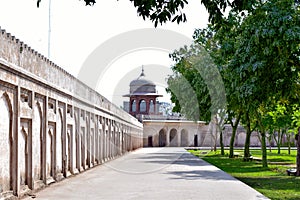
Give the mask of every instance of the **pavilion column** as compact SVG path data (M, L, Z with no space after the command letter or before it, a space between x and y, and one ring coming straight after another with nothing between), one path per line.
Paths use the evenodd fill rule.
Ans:
M149 114L149 99L147 98L145 99L146 109L146 113Z
M129 105L129 113L133 112L132 111L132 104L133 100L134 99L130 98Z
M154 97L153 102L154 110L154 114L158 114L156 112L156 101Z
M170 133L167 129L166 134L166 146L169 146L170 144Z
M140 101L139 103L140 99L141 98L136 98L136 113L135 111L136 114L140 113Z
M177 136L177 146L180 147L181 145L181 134L178 129Z

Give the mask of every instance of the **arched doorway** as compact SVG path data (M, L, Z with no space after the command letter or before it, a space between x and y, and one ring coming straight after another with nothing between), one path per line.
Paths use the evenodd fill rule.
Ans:
M159 132L159 147L162 147L166 146L166 139L167 139L166 135L166 131L163 129L162 128Z
M153 147L153 136L148 136L148 147Z
M17 183L15 178L13 181L13 174L16 175L16 171L13 169L13 165L12 165L15 161L16 157L14 157L13 152L13 147L12 126L12 119L13 121L12 112L12 108L10 100L8 96L8 94L4 93L0 98L0 110L1 114L0 127L1 127L0 132L0 161L1 159L0 166L0 175L1 179L0 180L0 184L1 192L6 192L10 190L13 190L13 184Z
M194 135L194 147L198 147L198 135Z
M170 146L173 147L178 146L178 139L177 130L173 128L173 129L170 130L170 138L169 136L170 142Z
M189 146L188 135L188 131L186 129L182 129L181 132L181 142L180 146L186 147Z

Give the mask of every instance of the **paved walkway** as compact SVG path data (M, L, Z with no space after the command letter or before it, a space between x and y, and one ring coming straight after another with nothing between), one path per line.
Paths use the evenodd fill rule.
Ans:
M90 170L78 175L54 184L37 193L36 199L87 199L140 200L153 200L157 199L161 200L186 200L190 199L213 200L241 200L268 199L260 193L215 167L196 157L187 152L182 148L143 148Z

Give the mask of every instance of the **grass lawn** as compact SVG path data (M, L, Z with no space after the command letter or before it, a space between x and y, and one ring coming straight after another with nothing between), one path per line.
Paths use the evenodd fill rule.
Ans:
M268 149L268 168L263 168L260 161L256 161L244 162L242 157L235 158L231 159L228 158L228 151L225 151L225 156L220 156L220 151L214 152L207 151L203 150L189 150L190 152L208 162L214 165L250 186L263 194L269 198L273 200L300 200L300 177L291 176L287 176L286 169L293 168L295 167L296 159L296 150L293 150L289 156L286 150L282 150L280 155L277 154L277 150L274 150L270 153ZM261 157L261 150L251 150L251 154L255 157ZM243 150L235 150L235 153L243 154Z

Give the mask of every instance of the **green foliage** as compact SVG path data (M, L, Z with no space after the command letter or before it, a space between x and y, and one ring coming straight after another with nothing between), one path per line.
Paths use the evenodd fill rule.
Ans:
M183 10L184 6L188 4L188 0L170 0L166 1L162 0L130 0L134 5L137 8L137 12L139 16L143 17L143 20L147 18L154 22L155 28L159 23L161 24L170 21L179 23L187 21L186 15ZM201 0L201 2L205 7L209 14L209 21L214 24L222 23L223 18L223 13L226 11L224 10L229 8L233 10L240 11L244 10L251 11L256 4L256 0L232 0L234 1L228 0ZM84 0L86 5L94 5L96 2L96 0ZM38 8L42 0L37 0L37 6Z
M242 158L229 159L228 157L219 155L219 152L213 152L202 154L201 151L189 151L197 156L214 165L235 177L263 194L269 198L273 200L291 199L292 200L300 199L300 192L299 188L300 186L299 177L289 176L286 175L286 169L290 168L290 163L295 163L297 151L293 150L291 155L288 155L286 150L282 150L283 154L279 155L275 152L268 152L268 159L270 163L269 167L267 168L262 167L260 163L255 161L249 162L243 162ZM251 153L254 157L258 157L263 153L259 150L253 150L252 148ZM236 152L242 153L242 149Z
M173 108L173 112L179 112L183 114L189 119L196 121L199 120L199 107L196 94L189 82L182 76L173 76L168 78L168 88L165 90L170 93L171 93L171 101L176 104Z
M215 66L213 61L205 49L198 45L191 45L193 46L182 48L169 56L177 63L172 68L174 75L169 77L168 82L168 87L167 91L171 93L172 97L171 99L175 104L174 111L180 112L185 115L188 119L210 121L212 115L216 115L219 111L224 109L226 100L224 87L222 78L217 67Z
M241 28L241 33L237 39L238 43L235 55L229 67L238 77L233 84L237 91L238 96L244 104L251 102L251 107L257 108L264 101L266 106L275 97L278 101L284 97L288 98L293 95L296 82L298 78L299 66L300 22L299 9L295 8L295 3L291 0L270 0L257 9L243 21Z
M292 118L292 125L293 131L294 133L298 133L298 129L300 128L300 109L298 105L294 105L293 109Z
M168 21L176 22L178 23L187 21L186 20L186 16L183 12L182 10L186 4L188 4L187 0L172 0L168 1L160 0L153 1L155 0L141 0L143 1L137 0L131 0L129 1L133 2L134 6L137 7L137 11L138 15L143 17L143 19L149 18L150 20L154 22L156 28L159 22L160 24L164 23Z
M269 117L269 121L268 125L270 130L275 130L286 129L292 126L292 108L288 103L287 101L281 101L274 105L267 113Z
M295 108L294 106L294 111L292 119L293 119L293 124L294 122L295 127L300 127L300 110L297 105Z
M199 29L195 31L194 39L207 50L220 70L226 90L227 110L229 120L237 118L239 112L250 117L243 117L242 120L251 120L251 122L244 121L245 124L257 123L261 134L263 152L263 158L265 166L267 157L265 150L265 142L266 134L270 129L287 128L291 121L290 115L291 111L290 106L276 103L277 102L295 102L299 101L299 91L300 47L300 29L299 4L292 0L269 0L251 3L253 9L247 9L248 12L242 13L234 9L231 10L227 18L223 18L222 23L209 25L206 29Z
M159 23L164 23L168 21L172 21L172 22L176 21L177 23L184 22L187 20L184 12L183 11L184 6L189 2L186 0L172 0L166 1L160 0L156 1L150 0L152 1L146 0L141 1L139 0L131 0L134 4L137 9L138 14L144 18L148 18L154 22L155 26ZM209 21L213 24L217 24L222 23L223 19L223 14L227 8L238 11L248 10L246 11L252 10L256 3L256 0L235 0L231 1L227 0L200 0L207 10L209 14Z

